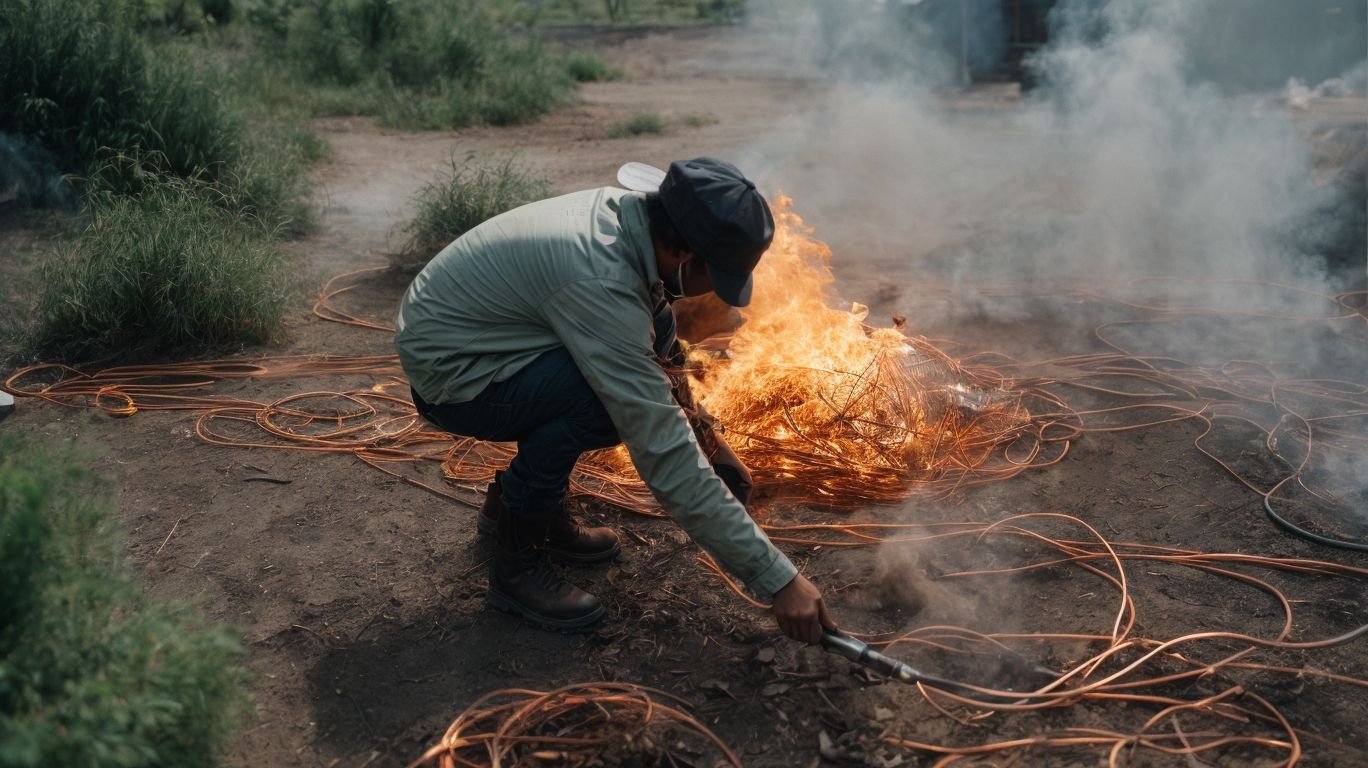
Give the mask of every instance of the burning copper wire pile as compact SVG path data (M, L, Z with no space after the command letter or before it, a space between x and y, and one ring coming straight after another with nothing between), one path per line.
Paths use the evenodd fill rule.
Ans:
M438 768L543 766L554 765L565 767L634 764L669 766L697 764L697 758L709 751L737 768L742 765L738 756L702 724L681 709L688 704L670 693L629 684L604 682L573 685L549 692L515 689L498 690L482 696L457 717L439 742L408 767L434 766Z
M1032 426L1020 393L1007 390L1004 381L990 372L966 370L923 339L910 338L899 328L871 328L865 324L869 310L857 304L848 311L834 308L829 250L793 212L791 199L782 197L776 202L776 238L756 274L757 289L751 306L741 312L745 322L731 340L726 357L700 356L694 387L700 400L727 428L740 455L782 498L847 506L898 499L915 482L925 483L983 466L996 449L1017 439Z
M998 479L1043 461L1044 431L1053 421L1033 419L1024 404L1028 398L1041 398L1053 411L1068 410L1045 393L1019 390L992 369L962 366L924 339L909 336L899 327L875 328L866 324L868 310L859 304L840 310L832 288L831 253L792 209L792 200L782 196L775 202L776 236L757 269L752 304L740 312L745 322L718 353L718 344L707 339L693 348L686 368L695 396L723 426L733 449L755 474L757 494L765 499L847 509L899 500L914 492L944 492L976 479ZM650 512L656 508L631 466L626 450L618 447L583 459L575 489L637 511ZM447 470L452 479L472 484L483 482L512 456L504 451L492 456L467 444ZM1023 445L1020 457L1007 460L1008 447Z

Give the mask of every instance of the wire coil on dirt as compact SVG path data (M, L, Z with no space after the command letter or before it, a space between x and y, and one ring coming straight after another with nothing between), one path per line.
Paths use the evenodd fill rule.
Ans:
M409 766L447 768L507 767L556 765L571 768L578 766L635 764L680 765L672 755L686 750L690 755L683 765L710 751L728 764L740 768L741 760L730 748L700 722L682 710L688 703L667 692L630 684L603 682L574 684L549 692L507 688L483 695L458 716L440 740Z
M1122 728L1053 731L1028 738L982 743L929 742L892 736L884 740L892 746L944 755L941 765L977 757L1013 759L1033 750L1107 750L1109 766L1117 765L1121 755L1146 750L1179 756L1248 747L1284 753L1285 766L1298 762L1305 741L1325 741L1315 734L1290 724L1275 704L1242 687L1237 676L1260 673L1288 680L1316 679L1368 689L1368 679L1307 666L1281 663L1267 655L1296 654L1350 643L1368 634L1368 625L1356 626L1333 637L1294 641L1297 601L1261 572L1297 574L1358 582L1358 592L1368 580L1368 569L1326 561L1214 552L1111 541L1081 519L1051 512L1012 516L996 523L797 525L769 528L773 540L789 544L834 546L933 545L939 552L956 547L1001 552L1010 541L1025 547L1024 562L934 575L933 580L997 579L1034 572L1078 567L1117 591L1117 606L1108 631L983 633L961 626L922 626L905 633L865 636L870 643L899 655L914 647L918 665L967 670L1002 670L1042 656L1072 659L1043 686L1007 690L988 681L978 686L960 681L971 693L945 691L928 684L917 686L926 704L963 726L977 726L996 714L1061 708L1084 702L1102 706L1136 705L1156 712L1132 732ZM1261 637L1231 630L1206 630L1164 639L1143 636L1133 580L1128 574L1128 563L1191 571L1240 582L1271 599L1281 619L1274 635ZM766 607L750 598L709 559L703 562L741 598L757 607ZM1081 528L1084 538L1047 533L1052 528Z

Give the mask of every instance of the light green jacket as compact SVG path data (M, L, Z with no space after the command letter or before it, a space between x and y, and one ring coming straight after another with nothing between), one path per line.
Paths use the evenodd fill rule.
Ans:
M397 319L396 346L401 361L419 395L432 404L470 401L492 382L506 380L545 351L564 346L606 408L639 473L664 509L708 552L759 595L771 595L792 580L797 570L773 545L712 470L682 412L672 398L668 379L653 358L650 289L660 278L646 217L643 194L603 187L534 203L488 220L449 245L422 270L405 294Z

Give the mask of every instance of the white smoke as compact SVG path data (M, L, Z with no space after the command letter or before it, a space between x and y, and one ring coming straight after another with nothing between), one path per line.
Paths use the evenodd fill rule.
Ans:
M1363 172L1317 174L1315 136L1332 134L1345 143L1341 156L1363 158L1368 136L1368 23L1366 6L1315 0L1060 0L1053 13L1051 42L1026 60L1037 89L1019 95L1014 84L989 83L958 91L956 45L924 45L926 30L914 22L920 7L954 0L926 0L918 4L846 2L838 6L816 0L827 12L805 17L820 28L766 38L781 41L774 58L810 53L809 66L828 73L804 118L785 122L747 148L737 161L770 188L792 194L801 213L831 245L843 295L872 305L874 313L905 313L914 329L935 321L942 329L964 319L1011 323L1040 318L1041 305L1007 301L982 289L995 284L1046 290L1079 282L1104 287L1152 276L1150 303L1314 316L1328 311L1323 295L1365 280ZM1248 350L1253 360L1353 381L1362 379L1362 355L1345 353L1346 336L1330 331L1311 341L1289 326L1279 338L1258 337L1254 324L1215 338L1174 326L1149 350L1217 366ZM1337 107L1340 122L1326 132L1314 128L1316 101L1326 99L1359 99ZM1251 289L1245 279L1292 285L1303 291ZM1358 489L1368 466L1340 468ZM1085 347L1093 321L1080 320L1073 336ZM949 284L949 293L923 289L921 276ZM1069 319L1055 316L1050 327L1069 332ZM1001 29L979 30L983 40L1001 39Z
M1212 50L1243 52L1239 44L1208 32L1231 24L1227 6L1211 0L1065 0L1056 5L1052 42L1028 61L1042 88L1016 100L1008 85L988 85L959 94L945 91L955 65L953 45L921 45L926 31L897 18L915 19L920 8L954 4L931 0L916 4L850 2L809 18L835 26L817 37L818 64L841 51L867 51L830 61L834 74L810 116L756 142L743 160L773 187L794 195L800 211L836 249L838 275L841 258L948 274L965 296L955 305L973 313L989 307L974 301L973 286L983 282L1132 277L1255 278L1331 290L1320 249L1338 188L1317 182L1311 148L1284 101L1248 96ZM1290 52L1282 56L1259 37L1261 55L1271 62L1286 60L1289 71L1320 71ZM982 40L1000 39L999 18L985 18ZM1357 70L1320 90L1353 89ZM1242 12L1255 15L1265 5L1286 5L1279 0L1242 3ZM1210 298L1218 306L1242 299L1237 292ZM1298 44L1324 26L1318 21L1297 38ZM917 297L904 289L902 299L915 312ZM909 34L902 48L890 44L902 30ZM876 54L896 47L897 57Z
M1345 98L1368 95L1368 59L1341 75L1324 81L1313 87L1308 87L1301 79L1294 77L1289 79L1286 92L1286 97L1289 107L1301 110L1309 109L1314 99Z
M49 154L28 142L0 133L0 208L10 204L61 207L69 207L73 204L75 196L70 186L57 170Z

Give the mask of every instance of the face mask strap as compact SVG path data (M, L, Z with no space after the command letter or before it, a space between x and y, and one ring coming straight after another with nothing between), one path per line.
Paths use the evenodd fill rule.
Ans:
M684 291L682 281L682 273L683 263L681 262L673 276L669 278L662 278L662 284L665 292L670 301L674 301L684 298Z

